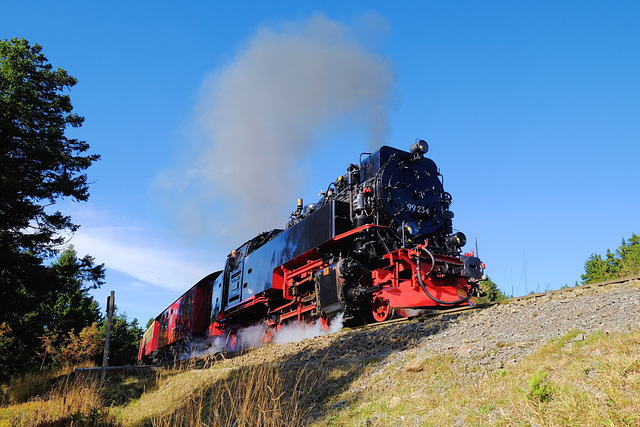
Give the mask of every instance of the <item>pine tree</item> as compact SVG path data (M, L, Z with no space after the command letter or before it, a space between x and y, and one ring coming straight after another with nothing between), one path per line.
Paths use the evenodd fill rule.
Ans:
M606 259L597 254L592 254L585 264L585 273L581 275L582 283L586 284L600 282L640 274L640 237L634 233L628 241L623 239L619 248L614 252L607 250Z
M483 293L487 294L486 295L477 299L477 303L484 303L489 302L500 301L508 298L488 276L487 279L481 282L480 283L480 287Z
M619 273L620 277L634 276L640 274L640 237L634 233L628 241L623 240L622 244L617 253L620 258L620 268Z
M126 314L115 314L112 320L112 326L110 338L109 353L109 365L113 366L120 365L135 364L137 359L139 346L143 331L139 326L136 318L130 321ZM103 337L106 335L106 320L100 325L100 330Z
M86 153L90 147L86 142L65 136L66 129L80 127L84 119L74 113L67 90L75 85L77 80L62 69L54 69L42 52L42 46L35 44L31 45L27 40L14 38L10 40L0 40L0 331L0 381L23 367L30 361L40 345L38 333L48 320L42 309L45 302L64 282L59 280L58 273L44 262L57 254L69 232L74 232L79 227L67 216L54 208L58 199L67 198L77 201L86 201L89 197L87 176L83 172L100 156Z

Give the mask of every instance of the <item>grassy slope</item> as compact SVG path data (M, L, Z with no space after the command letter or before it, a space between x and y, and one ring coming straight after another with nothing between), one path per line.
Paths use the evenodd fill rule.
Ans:
M520 361L516 367L487 375L480 383L468 383L463 373L455 371L452 355L444 355L411 362L408 366L376 372L371 379L358 378L351 387L357 389L359 384L366 381L378 384L351 396L347 393L335 397L348 403L324 417L317 425L364 425L382 425L398 420L404 425L638 425L640 421L640 331L630 333L605 335L598 333L584 338L579 332L572 332L543 346L534 354Z
M402 365L375 360L364 365L358 360L336 364L331 362L289 364L284 368L274 363L260 363L233 368L220 363L195 369L191 367L149 375L113 376L105 387L85 378L58 382L38 399L4 406L0 410L0 425L34 425L58 420L61 425L69 425L70 421L99 422L105 425L200 425L234 425L288 425L311 424L319 426L404 425L640 425L640 331L607 335L599 333L588 336L574 331L561 338L545 344L534 354L521 360L514 367L485 375L481 382L470 382L464 372L459 372L453 355L445 354L422 359L414 358Z

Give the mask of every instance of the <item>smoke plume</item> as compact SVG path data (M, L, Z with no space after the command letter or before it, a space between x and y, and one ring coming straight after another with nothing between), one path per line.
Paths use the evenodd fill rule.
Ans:
M265 27L260 29L237 54L227 66L204 81L197 110L201 144L197 156L198 166L188 172L200 185L196 191L188 190L201 206L206 199L213 201L214 207L207 209L206 227L216 227L218 233L231 233L221 229L220 224L242 224L243 239L265 229L283 226L292 207L302 178L296 175L295 163L322 141L318 136L341 125L356 126L364 130L373 146L380 146L387 130L387 108L392 82L391 68L382 58L363 46L345 25L318 14L306 22L285 24L278 28ZM369 26L380 26L381 20L369 19ZM190 223L200 227L203 223L190 218ZM209 220L215 216L216 226Z
M293 322L282 325L280 329L274 335L271 345L282 345L295 342L299 342L308 339L339 332L343 329L344 321L344 313L340 313L332 318L328 330L325 330L317 320L310 325L303 322ZM229 342L230 338L227 336L214 336L200 342L195 342L193 350L189 353L185 353L181 355L182 359L205 356L205 355L221 353L229 351ZM235 351L254 349L265 345L263 341L265 330L264 325L254 325L242 329L237 332L238 343Z

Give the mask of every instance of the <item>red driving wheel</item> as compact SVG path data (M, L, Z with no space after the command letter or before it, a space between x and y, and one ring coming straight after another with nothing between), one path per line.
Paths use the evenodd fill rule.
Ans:
M237 335L233 333L232 333L228 335L227 340L227 347L228 351L232 351L232 352L236 351L238 346L238 342Z
M330 322L329 318L324 317L320 317L318 321L320 325L324 331L329 331L330 327Z
M264 344L267 344L271 342L273 338L274 334L274 332L273 328L269 327L264 332L262 340Z
M372 314L374 319L378 322L382 322L390 319L393 315L393 311L391 308L389 300L382 296L378 295L374 297L372 304Z

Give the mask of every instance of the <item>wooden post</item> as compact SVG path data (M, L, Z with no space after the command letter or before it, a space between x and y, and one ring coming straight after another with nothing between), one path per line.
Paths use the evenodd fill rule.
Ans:
M102 368L101 381L104 382L106 373L106 369L108 365L109 347L112 320L114 312L115 300L115 291L111 291L110 295L107 299L107 323L105 341L104 345L103 360Z

